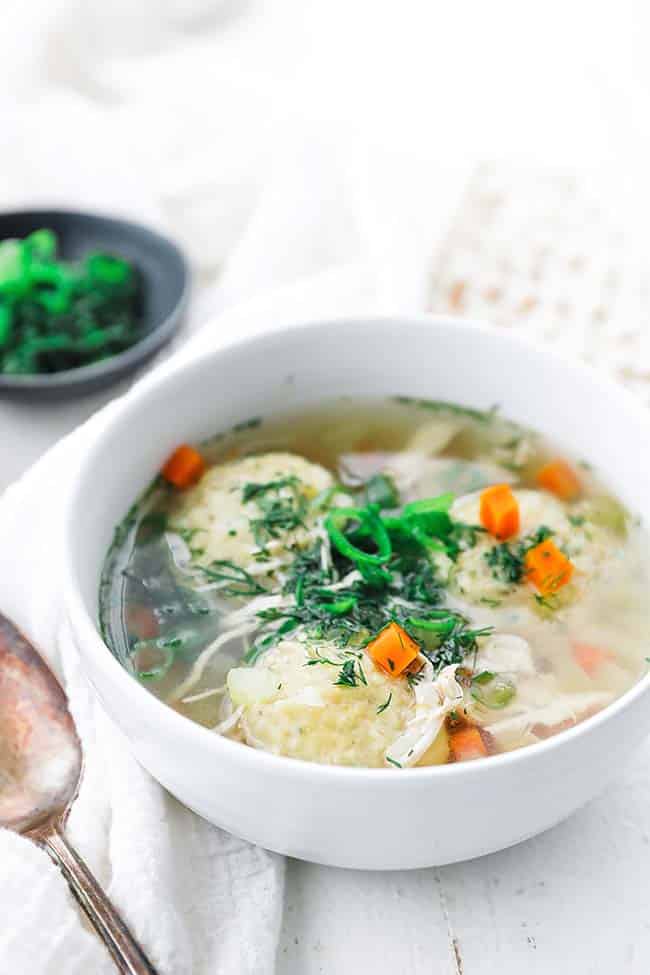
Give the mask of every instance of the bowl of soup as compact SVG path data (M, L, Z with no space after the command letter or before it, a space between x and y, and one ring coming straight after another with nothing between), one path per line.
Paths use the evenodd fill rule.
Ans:
M648 667L650 622L648 552L644 523L650 496L650 468L643 456L649 428L645 412L622 390L590 371L504 333L475 324L427 317L347 320L292 326L232 344L169 368L139 385L114 409L79 467L66 518L66 593L72 630L87 676L142 764L184 804L232 833L282 853L332 865L375 869L421 867L473 857L511 845L560 821L598 792L650 729Z

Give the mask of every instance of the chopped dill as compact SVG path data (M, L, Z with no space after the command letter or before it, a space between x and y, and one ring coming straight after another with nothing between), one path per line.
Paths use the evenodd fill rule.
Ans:
M264 483L247 482L242 489L242 500L244 504L254 501L261 513L260 517L250 519L249 523L256 545L263 551L270 540L279 538L281 533L285 533L304 526L307 512L307 501L300 489L300 480L294 476L288 476ZM283 489L290 489L291 495L282 494Z
M376 710L377 715L382 713L390 706L392 699L392 692L390 692L385 702L379 706Z
M233 432L242 432L259 427L262 423L262 417L253 417L232 426Z
M491 570L493 577L507 583L514 584L518 583L523 579L525 571L524 561L519 546L513 548L507 542L496 545L483 555Z
M303 666L311 666L319 664L335 666L339 666L340 661L335 661L325 657L321 655L316 655L310 657Z
M228 560L215 560L206 567L200 567L200 571L211 581L228 583L219 589L221 595L230 596L247 596L258 595L266 592L265 588L256 581L247 571Z
M447 553L452 560L456 560L461 551L475 547L478 541L478 537L487 531L482 526L458 522L452 522L451 528L445 539Z
M357 661L351 658L343 662L337 678L334 682L335 686L356 687L359 681L359 676L356 671L356 667ZM365 676L362 683L366 683Z
M423 652L428 658L437 670L452 664L459 664L468 656L478 651L478 638L493 634L492 626L477 628L470 628L464 619L459 619L453 629L436 650L432 652L424 648Z
M525 556L527 552L549 538L554 533L546 526L542 525L536 531L515 544L504 542L493 547L483 555L491 570L494 578L509 584L516 584L522 581L526 574L525 561Z
M422 672L418 672L414 673L406 672L406 678L407 682L412 689L422 680L424 676Z
M278 492L281 488L286 487L294 488L299 482L295 476L288 476L271 481L261 483L251 482L245 483L242 489L242 500L244 504L254 499L256 500L261 496L271 492Z
M535 601L540 608L549 612L556 612L559 608L558 600L554 594L544 595L536 594L534 595Z
M201 529L195 528L190 528L181 526L177 527L172 526L171 530L176 534L189 546ZM144 524L145 520L144 518L141 524Z
M497 405L492 406L489 410L483 411L449 402L423 399L406 396L393 396L395 402L407 405L414 405L420 408L432 411L441 412L446 412L455 415L467 417L483 423L491 421L499 409Z

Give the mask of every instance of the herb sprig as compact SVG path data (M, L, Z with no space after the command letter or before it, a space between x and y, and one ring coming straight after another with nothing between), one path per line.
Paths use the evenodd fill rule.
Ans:
M304 526L308 507L306 498L301 489L301 482L296 476L289 476L263 483L248 482L242 487L242 500L244 504L254 501L261 513L259 517L249 519L249 523L256 544L263 553L270 540L279 538L282 534Z
M504 542L493 547L483 555L492 570L492 574L495 579L510 584L519 584L526 576L525 557L527 552L553 535L553 530L543 525L534 532L515 544Z
M221 595L231 597L253 596L265 593L265 588L255 580L251 574L230 560L213 560L208 567L198 567L208 580L227 584L220 588Z

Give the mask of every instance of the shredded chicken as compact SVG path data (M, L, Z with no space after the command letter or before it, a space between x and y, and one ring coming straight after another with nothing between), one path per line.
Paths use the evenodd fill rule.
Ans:
M414 692L416 704L415 715L408 723L405 730L386 752L386 764L404 767L416 765L430 746L440 731L446 715L463 704L463 689L454 676L458 665L452 664L442 669L438 677L434 679L433 665L427 660L421 671L423 678L415 685Z

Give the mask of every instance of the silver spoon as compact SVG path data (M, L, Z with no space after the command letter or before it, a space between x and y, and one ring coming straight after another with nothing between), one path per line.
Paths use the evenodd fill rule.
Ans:
M155 969L79 855L65 838L64 827L70 807L77 795L82 771L82 750L63 690L42 658L10 621L0 614L0 825L29 837L46 851L60 868L76 898L111 954L119 971L125 975L156 975Z

